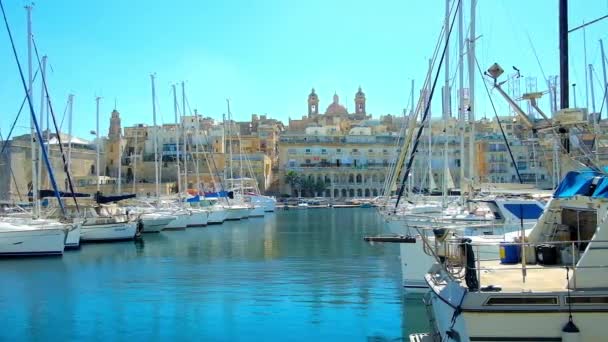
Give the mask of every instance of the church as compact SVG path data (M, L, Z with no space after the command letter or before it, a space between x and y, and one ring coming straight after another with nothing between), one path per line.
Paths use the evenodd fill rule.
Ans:
M308 114L299 120L295 120L289 119L289 131L303 131L311 125L330 125L341 126L348 123L358 122L371 119L371 115L368 115L366 111L366 97L360 86L354 97L354 101L355 109L354 113L349 113L348 109L341 103L338 94L334 93L332 102L327 107L323 114L319 114L319 109L320 99L313 87L308 97Z

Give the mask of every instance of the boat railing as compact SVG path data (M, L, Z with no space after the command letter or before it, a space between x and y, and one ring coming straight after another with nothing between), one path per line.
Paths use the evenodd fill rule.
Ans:
M608 240L581 240L559 241L526 242L516 241L512 242L502 241L472 241L460 238L449 238L440 245L435 244L435 254L440 259L443 266L442 269L447 270L449 275L453 278L465 278L467 272L475 273L478 284L483 284L482 280L485 274L495 275L505 272L516 270L520 271L522 284L525 284L528 270L540 270L563 269L570 274L572 281L568 285L572 291L577 289L575 271L582 269L608 269L608 264L587 265L578 265L579 256L583 254L590 243L598 244L608 244ZM555 263L536 264L536 247L547 245L556 247ZM520 257L515 263L492 263L500 260L498 250L491 251L490 247L516 247ZM482 285L469 290L474 292L487 291ZM561 256L560 252L565 250L567 254ZM482 257L488 254L492 257ZM436 267L434 271L440 271ZM473 251L473 255L468 254Z

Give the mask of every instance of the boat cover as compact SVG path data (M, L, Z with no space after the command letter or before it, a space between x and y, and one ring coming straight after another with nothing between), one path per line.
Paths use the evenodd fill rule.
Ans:
M553 196L555 198L567 198L579 195L597 198L608 198L608 175L592 170L584 170L580 171L571 171L566 175L556 190Z
M115 195L109 196L103 196L100 192L95 195L96 202L100 204L115 202L136 197L136 194Z

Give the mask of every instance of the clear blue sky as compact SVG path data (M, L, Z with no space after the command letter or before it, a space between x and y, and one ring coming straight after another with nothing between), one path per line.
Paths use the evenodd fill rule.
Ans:
M37 0L33 15L34 33L40 52L48 55L52 69L48 81L56 113L62 117L69 92L75 94L75 133L85 138L94 127L95 95L103 96L101 130L106 135L109 115L116 100L125 125L152 121L151 106L150 73L156 72L160 123L173 121L171 84L185 80L190 104L204 114L219 118L225 111L225 98L231 98L233 115L238 120L248 119L253 112L285 120L306 114L306 99L311 87L315 87L320 98L322 111L329 104L335 90L350 109L359 84L367 94L368 110L376 116L389 113L398 114L409 102L410 80L414 78L419 86L425 75L427 64L443 21L444 0L321 1L245 0L202 1ZM546 75L558 75L557 0L479 0L477 30L479 35L477 57L484 68L497 61L510 70L511 65L519 66L525 76L538 76L538 89L547 89L527 36L531 38ZM23 92L4 26L0 32L0 127L5 135L23 97ZM26 63L26 19L22 0L3 0L22 62ZM585 101L582 31L571 35L571 80L577 83L577 101L580 107ZM608 13L608 1L604 0L570 1L570 27L575 26ZM608 19L587 28L588 62L595 64L598 76L602 76L598 40L608 36ZM477 87L479 116L491 113L478 77ZM36 85L34 102L38 111L40 89ZM22 116L19 127L29 126L27 117ZM465 26L469 26L467 0ZM457 63L454 56L450 64L453 71Z

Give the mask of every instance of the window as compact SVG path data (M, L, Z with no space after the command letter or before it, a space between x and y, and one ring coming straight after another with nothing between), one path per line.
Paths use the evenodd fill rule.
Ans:
M557 297L545 297L527 296L525 297L494 297L489 299L484 305L532 305L530 304L539 305L557 305L558 301Z
M369 153L373 153L373 149L369 149L368 151Z
M388 154L388 150L387 149L383 149L383 154Z
M323 154L327 154L327 150L326 149L322 149L321 152Z
M337 150L336 148L336 153L338 154L342 154L340 153L342 152L340 148L338 148Z
M305 164L311 164L311 160L310 159L306 159L305 162Z
M592 304L590 305L597 304L608 304L608 297L604 296L584 296L586 297L580 296L575 296L573 297L566 297L566 303L569 304Z
M305 152L307 154L311 154L311 150L310 149L306 149Z

